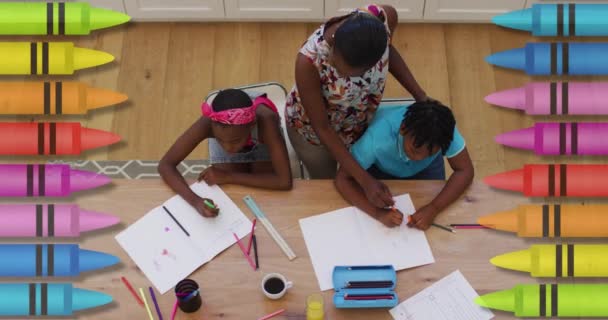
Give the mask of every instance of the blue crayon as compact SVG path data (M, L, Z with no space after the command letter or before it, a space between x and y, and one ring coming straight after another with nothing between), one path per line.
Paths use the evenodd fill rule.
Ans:
M68 316L78 311L102 306L112 302L112 297L106 294L94 291L86 290L72 287L72 284L64 283L55 283L51 284L43 283L16 283L14 284L0 284L0 316Z
M509 28L527 31L532 31L533 36L608 36L608 4L533 4L532 8L514 11L501 15L495 16L492 20L495 24Z
M608 43L527 43L525 47L503 51L491 55L486 58L487 62L494 65L507 68L522 70L531 75L608 75Z
M79 249L78 245L72 244L43 245L28 244L18 245L0 245L0 277L68 277L77 276L82 272L92 271L110 266L118 263L120 260L115 256L99 252Z

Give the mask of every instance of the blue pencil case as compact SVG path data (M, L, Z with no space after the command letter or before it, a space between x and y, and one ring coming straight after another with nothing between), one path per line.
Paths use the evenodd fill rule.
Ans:
M395 269L392 265L376 266L338 266L334 267L332 278L335 291L333 299L336 308L392 308L398 304L398 297L395 291L397 277Z

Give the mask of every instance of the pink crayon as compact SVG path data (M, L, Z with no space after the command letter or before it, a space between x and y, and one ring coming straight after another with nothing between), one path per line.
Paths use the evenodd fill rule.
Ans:
M608 136L608 123L575 123L536 123L534 127L507 132L496 137L496 142L511 147L529 150L534 150L536 154L543 155L608 155L608 141L603 138Z
M13 205L0 205L0 238L22 238L45 237L78 237L83 232L97 230L117 224L120 218L102 213L80 209L78 205L72 204L15 204Z
M67 164L0 164L0 197L63 197L68 196L73 192L96 188L111 182L108 177L92 172L71 169Z
M490 104L501 106L508 108L523 110L528 114L535 115L604 115L608 114L608 106L605 101L608 101L608 82L532 82L523 87L496 92L485 97L485 101Z

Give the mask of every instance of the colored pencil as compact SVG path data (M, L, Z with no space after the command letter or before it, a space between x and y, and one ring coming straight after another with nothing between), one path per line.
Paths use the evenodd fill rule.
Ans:
M245 257L255 272L256 269L255 264L252 260L250 256L246 253L246 250L240 241L237 235L233 232L234 238L235 236L236 241L242 252Z
M154 320L153 316L146 298L144 293L143 288L139 288L139 291L141 295L143 301L149 317L151 319L149 320Z
M393 300L394 298L393 296L389 295L359 295L349 294L344 296L344 300Z
M149 287L149 291L155 307L157 313L159 318L159 320L163 320L162 314L157 301L154 291L152 287Z
M259 269L258 251L257 248L257 238L254 234L253 239L253 244L254 256L255 260L256 270Z
M386 266L351 266L347 268L350 270L370 270L385 269L389 269L393 266L388 266L388 265Z
M450 224L451 227L461 229L486 229L488 228L484 226L479 224Z
M186 230L173 215L164 205L163 208L165 211L174 221L182 230L189 238L190 235Z
M282 309L275 312L262 317L257 320L265 320L270 319L286 311L285 309Z
M247 254L249 255L251 251L253 236L254 236L255 228L257 221L258 220L254 218L250 235L249 242L247 248Z
M432 223L432 226L445 230L449 232L455 233L455 230L449 227L434 223Z
M134 289L131 285L129 281L123 276L124 277L121 277L122 282L124 283L127 288L135 298L139 304L143 307L144 305L143 301L141 299Z
M171 320L174 320L177 312L178 305L178 301L176 299L176 302L174 304L171 315Z

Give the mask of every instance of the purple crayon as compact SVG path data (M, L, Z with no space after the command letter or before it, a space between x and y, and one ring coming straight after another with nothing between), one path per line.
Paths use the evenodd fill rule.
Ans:
M97 230L117 224L120 218L110 215L81 209L77 204L10 204L8 205L0 205L0 238L64 237L78 237L83 232Z
M608 82L532 82L523 87L496 92L485 97L485 101L490 104L501 106L508 108L523 110L528 114L535 115L604 115L608 114Z
M68 196L73 192L96 188L111 182L108 177L92 172L71 169L67 164L0 164L0 197L63 197Z
M511 147L530 150L534 150L536 154L543 155L608 155L608 140L604 140L608 133L608 123L536 123L534 127L512 131L496 136L496 142Z

